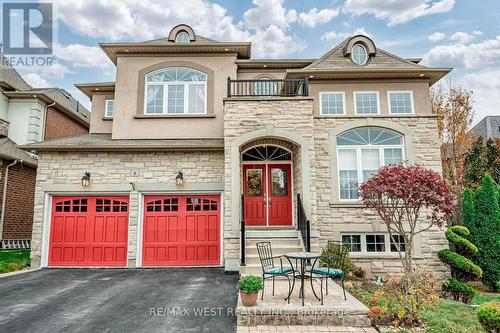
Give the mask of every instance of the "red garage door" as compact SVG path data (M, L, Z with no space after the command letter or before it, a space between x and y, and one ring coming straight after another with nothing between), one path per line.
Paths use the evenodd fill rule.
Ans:
M203 196L146 196L145 199L142 266L199 266L220 265L220 196L201 195Z
M128 239L127 235L128 225L128 197L90 197L78 196L76 197L54 197L53 200L48 262L49 266L75 266L96 267L117 266L122 267L126 266Z

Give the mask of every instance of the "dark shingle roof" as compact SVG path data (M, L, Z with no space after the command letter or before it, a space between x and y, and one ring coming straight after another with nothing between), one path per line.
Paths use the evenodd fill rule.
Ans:
M37 160L34 156L23 150L19 149L13 141L6 137L0 139L0 158L10 160L22 160L24 164L29 166L36 167L37 165Z
M110 151L126 150L127 151L157 151L180 150L224 150L224 139L112 139L110 134L87 134L81 136L71 137L20 146L21 149L31 151Z

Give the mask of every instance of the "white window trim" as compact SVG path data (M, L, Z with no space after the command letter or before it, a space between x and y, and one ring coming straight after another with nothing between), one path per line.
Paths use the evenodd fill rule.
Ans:
M413 91L411 90L389 90L391 91L387 91L387 101L389 114L398 116L399 115L403 115L415 114L415 109L414 102ZM391 107L390 93L410 93L410 97L411 111L410 113L393 113Z
M115 100L113 99L105 99L105 117L108 118L113 118L115 109L114 104ZM110 115L108 111L109 111L108 102L112 102L111 101L113 102L113 114Z
M342 241L342 236L360 236L361 246L361 251L350 251L348 255L373 255L382 254L389 255L398 256L398 251L391 251L390 247L391 243L390 234L387 232L361 233L357 232L342 232L341 235L341 243ZM384 239L385 251L378 251L368 252L367 247L366 236L370 235L383 235Z
M320 115L325 116L333 116L331 117L346 115L346 110L345 95L345 91L322 91L320 92L319 93L319 101ZM339 114L333 114L323 113L322 101L322 97L323 95L327 95L329 94L341 94L342 96L342 101L343 113Z
M358 184L362 184L363 180L362 175L361 152L362 149L379 149L379 160L380 164L379 169L385 166L385 160L384 149L399 148L402 150L402 160L405 161L405 145L404 136L402 136L403 145L363 145L341 146L337 146L336 153L337 162L338 196L340 202L345 202L356 203L360 201L360 198L356 199L345 199L341 198L340 169L339 150L356 150L356 169L358 181Z
M360 43L355 43L352 48L353 50L355 46L360 46L364 49L365 53L365 57L364 61L360 64L356 63L354 59L354 52L351 53L351 57L350 57L352 62L357 65L360 66L366 65L369 59L369 55L367 50L365 46Z
M170 81L166 82L145 82L144 99L144 114L147 115L203 115L207 114L207 81ZM168 113L167 107L168 105L168 85L184 85L184 113ZM188 113L189 101L189 85L203 85L205 90L204 97L204 113ZM153 113L147 112L147 93L149 85L162 86L163 88L163 98L162 113ZM145 74L147 75L151 73Z
M381 111L380 108L380 95L379 91L354 91L353 94L353 98L355 113L357 115L364 116L379 115ZM357 108L356 97L358 94L362 94L363 93L375 93L377 97L377 113L363 113L359 114Z

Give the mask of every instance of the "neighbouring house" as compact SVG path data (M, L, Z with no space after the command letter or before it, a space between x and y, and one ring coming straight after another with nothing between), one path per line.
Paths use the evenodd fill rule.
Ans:
M167 38L143 42L101 44L101 48L116 66L116 82L77 84L78 88L92 99L90 134L43 143L28 144L23 148L39 155L32 253L34 267L89 267L224 266L225 270L251 274L261 271L254 242L261 240L271 240L276 254L304 249L316 251L330 240L342 241L350 246L352 260L373 275L401 271L397 252L377 215L358 202L358 185L384 165L408 161L442 172L436 118L431 111L429 88L449 72L450 68L429 68L419 64L420 59L404 59L381 49L368 37L356 34L317 59L251 59L251 42L220 42L201 37L185 24L172 29ZM436 228L419 235L414 245L416 261L438 273L446 272L435 253L447 245L442 231Z
M17 71L4 60L0 67L0 207L0 248L5 247L29 246L32 232L34 205L34 200L37 159L35 155L18 148L17 145L34 143L88 133L90 113L64 90L56 88L49 88L39 89L33 88L24 81Z
M486 116L473 127L472 130L478 137L482 136L485 140L490 139L500 138L500 116Z

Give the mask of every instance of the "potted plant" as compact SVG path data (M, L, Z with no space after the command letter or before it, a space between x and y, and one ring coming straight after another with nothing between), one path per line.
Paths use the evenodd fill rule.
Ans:
M257 301L258 292L263 289L263 282L262 277L254 275L249 275L241 278L238 283L237 287L240 291L240 295L242 303L245 307L255 306Z

